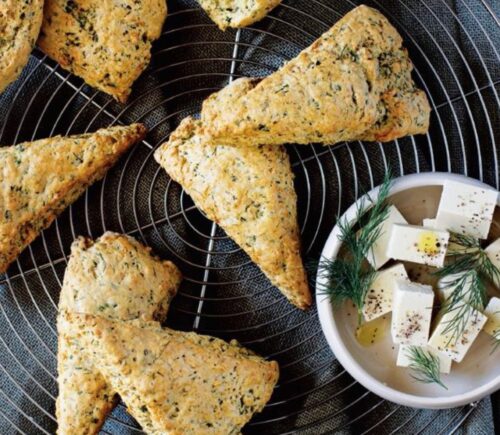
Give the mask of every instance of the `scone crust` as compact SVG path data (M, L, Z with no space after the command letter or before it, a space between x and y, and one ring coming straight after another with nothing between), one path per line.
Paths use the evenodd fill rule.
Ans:
M300 253L300 233L297 221L297 200L289 158L283 146L235 147L210 144L201 133L201 123L191 118L186 118L171 135L169 141L156 151L155 158L173 179L183 186L199 208L205 212L208 218L220 225L235 242L240 245L276 287L296 306L303 309L311 305L311 297Z
M156 322L133 321L129 322L112 321L94 316L69 314L69 318L77 332L76 341L87 350L87 354L126 403L129 411L148 434L200 435L231 434L239 433L255 412L260 412L270 398L279 376L279 368L275 361L267 361L241 346L236 342L227 343L217 338L163 328Z
M411 77L412 65L399 33L379 11L365 6L359 6L350 12L310 46L276 72L261 80L244 78L239 78L203 102L202 117L204 132L214 143L236 145L282 144L289 143L306 144L316 142L328 145L343 141L362 140L374 140L387 141L406 135L426 133L429 125L430 107L424 92L417 88Z
M233 28L239 28L248 26L262 19L283 0L197 0L202 7L221 30L225 30L230 27Z
M58 317L58 353L57 357L59 393L56 402L56 416L58 424L57 435L85 434L90 435L98 434L105 421L106 417L117 404L117 395L104 377L93 367L83 349L78 345L78 341L74 339L72 325L66 318L66 312L61 312Z
M107 232L96 241L80 237L72 243L71 256L65 273L59 306L61 310L99 315L110 319L129 320L141 318L145 320L155 320L161 322L165 320L169 305L176 293L181 279L181 273L171 261L163 261L152 255L151 248L144 246L132 237L112 232Z
M166 0L121 0L120 2L95 0L75 0L71 2L64 0L45 0L43 24L38 42L41 49L64 68L83 79L87 84L111 95L121 103L125 103L131 92L132 85L150 63L152 42L159 38L167 13Z
M0 93L11 83L15 81L28 61L31 52L34 46L39 34L42 22L44 0L2 0L0 3Z
M116 404L116 391L89 359L86 351L76 339L75 325L68 319L68 313L86 313L109 319L124 320L140 319L144 321L165 320L171 299L176 293L181 281L181 274L174 264L168 261L163 261L152 255L150 248L143 245L131 237L111 232L107 232L96 241L81 237L74 241L65 275L59 303L58 328L58 374L59 393L56 405L59 435L90 434L97 434L104 423L106 417Z
M68 137L57 136L52 138L23 143L15 146L0 148L0 215L2 219L0 223L0 272L5 272L9 266L27 245L33 241L43 229L47 228L60 213L80 196L86 188L104 176L107 171L127 149L145 136L146 130L142 124L134 124L130 126L102 129L94 133Z

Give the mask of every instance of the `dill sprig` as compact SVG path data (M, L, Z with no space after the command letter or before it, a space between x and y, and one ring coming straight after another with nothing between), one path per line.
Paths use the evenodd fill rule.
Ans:
M491 261L482 247L480 240L472 236L464 235L451 232L447 256L452 261L435 273L440 278L445 279L445 288L453 289L441 309L445 313L454 313L447 322L443 334L450 334L448 345L457 342L464 333L469 319L473 314L469 308L470 305L477 310L483 311L487 300L486 281L490 280L494 282L500 278L500 271Z
M410 360L409 368L414 372L411 376L414 380L424 383L435 383L446 389L448 389L445 384L441 381L440 372L440 362L439 357L423 350L422 348L415 346L410 346L407 351L407 354Z
M339 218L337 224L340 230L339 240L342 244L343 252L333 260L322 258L317 265L317 272L325 284L321 286L320 292L328 296L334 306L338 306L347 300L352 301L357 309L358 315L358 324L362 323L362 310L365 297L371 286L377 273L365 260L368 255L372 255L373 246L381 234L381 225L388 217L388 206L387 201L392 183L390 174L386 174L375 201L368 196L358 202L354 222L350 222L345 218Z
M469 321L473 313L470 309L470 305L477 310L483 310L485 305L486 290L485 285L479 273L474 268L466 272L463 272L446 283L446 287L451 287L452 291L449 297L444 303L442 307L443 313L452 313L448 320L444 322L445 326L442 334L450 334L447 345L456 344L463 335L467 327Z
M438 271L438 276L444 276L456 273L465 272L472 268L476 270L482 277L495 282L500 279L500 271L490 259L485 251L482 247L480 240L472 236L450 232L450 237L448 250L446 256L454 260Z

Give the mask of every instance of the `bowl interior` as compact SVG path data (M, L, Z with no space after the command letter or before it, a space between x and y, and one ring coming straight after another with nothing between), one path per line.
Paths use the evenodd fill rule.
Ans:
M441 376L448 389L446 390L435 384L425 384L415 381L411 378L409 369L396 366L398 346L392 343L390 332L390 313L386 321L386 333L381 340L368 346L360 345L355 336L357 318L352 303L333 310L333 322L345 350L373 380L400 392L424 398L449 397L463 395L492 382L500 383L500 348L492 353L492 338L483 331L473 345L463 362L459 364L453 363L451 374ZM407 189L391 195L390 200L411 224L421 225L423 218L435 218L443 186L426 186ZM412 280L434 284L436 279L427 275L430 268L407 263L406 268ZM500 210L497 206L491 234L491 240L500 237ZM499 296L499 292L491 287L490 292Z

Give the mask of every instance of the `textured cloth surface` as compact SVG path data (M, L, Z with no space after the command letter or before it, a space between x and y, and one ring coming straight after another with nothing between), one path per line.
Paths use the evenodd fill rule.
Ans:
M128 105L122 106L87 86L35 51L21 78L0 96L0 144L5 145L57 134L80 133L115 123L145 122L151 131L144 142L138 145L110 171L104 181L94 186L31 245L0 280L0 433L55 433L54 399L57 394L56 373L56 308L70 244L77 234L96 238L106 230L125 232L152 246L157 254L176 263L186 278L172 305L167 322L170 327L237 339L249 348L279 361L282 376L268 407L245 428L244 433L358 434L363 433L492 434L499 430L499 394L471 406L439 411L409 409L384 401L357 384L335 359L322 335L315 307L303 314L291 306L227 236L194 208L191 199L158 167L151 154L186 115L197 115L203 98L226 84L233 77L269 74L312 42L358 2L335 0L285 0L262 21L246 29L220 32L193 0L172 0L161 38L154 44L152 64L134 86ZM397 176L422 171L450 171L481 179L498 189L500 185L499 148L500 29L495 17L500 14L500 2L484 0L383 0L365 2L381 10L400 31L414 63L416 84L428 93L432 108L430 134L384 144L359 142L328 148L317 146L288 146L295 177L305 259L317 259L335 220L362 192L380 183L388 166ZM137 425L120 405L106 422L103 434L138 434Z

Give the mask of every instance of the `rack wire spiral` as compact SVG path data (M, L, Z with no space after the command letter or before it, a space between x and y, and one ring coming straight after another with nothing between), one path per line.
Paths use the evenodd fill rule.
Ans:
M36 49L22 77L0 99L0 143L4 145L55 135L82 133L113 124L144 122L150 129L149 135L35 241L0 280L0 433L55 433L54 401L57 394L56 371L57 339L55 325L58 297L72 239L81 234L96 238L107 229L127 233L152 246L156 253L177 263L186 279L172 305L167 324L176 328L236 339L263 355L280 361L281 377L270 404L245 427L245 433L287 434L358 433L456 433L472 414L480 412L481 404L439 412L408 409L382 400L358 385L335 360L322 336L315 309L303 314L289 305L231 240L196 208L188 196L154 163L153 152L186 115L197 114L202 100L234 78L249 75L266 76L305 47L354 6L357 2L324 0L286 0L263 21L246 29L220 32L192 0L169 1L169 15L160 40L154 46L152 64L136 84L128 105L122 106L73 77ZM500 67L500 31L494 1L393 0L367 2L382 11L401 32L415 65L414 79L428 94L433 110L429 134L384 144L350 143L333 147L289 146L299 201L299 214L305 258L316 258L337 216L363 191L378 184L389 166L396 175L431 170L458 172L483 180L498 189L500 176L498 139ZM141 433L121 403L105 423L103 434Z

